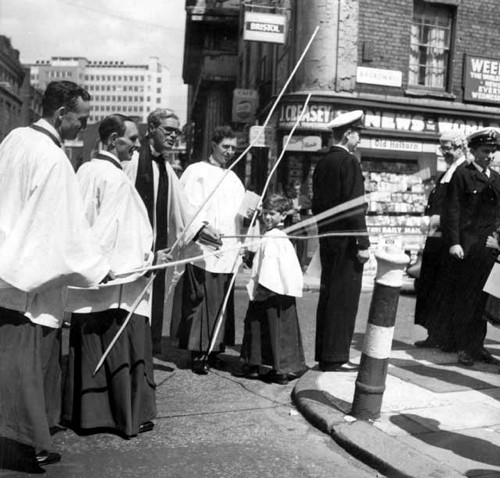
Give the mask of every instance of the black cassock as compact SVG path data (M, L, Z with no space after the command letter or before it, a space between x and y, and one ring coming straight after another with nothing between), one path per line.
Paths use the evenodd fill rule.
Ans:
M320 239L321 281L317 311L315 360L322 362L334 362L343 363L349 361L349 351L354 329L361 289L363 266L357 258L358 250L365 250L370 247L368 236L352 236L345 237L328 237ZM312 212L317 214L356 198L364 196L364 180L358 159L341 146L333 146L323 159L318 162L313 175L313 191ZM344 218L332 217L318 223L319 234L338 231L353 231L366 232L365 210L367 205L364 203L356 208L349 210Z

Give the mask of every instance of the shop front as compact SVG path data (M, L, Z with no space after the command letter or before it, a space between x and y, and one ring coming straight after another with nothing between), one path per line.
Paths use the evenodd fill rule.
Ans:
M330 135L326 125L340 113L360 109L365 111L362 138L355 154L360 160L364 176L367 201L367 224L373 246L376 247L383 236L395 236L403 243L403 247L413 255L422 247L425 238L419 230L428 194L436 178L447 167L438 148L438 138L444 132L458 128L467 134L486 126L498 126L492 115L467 113L463 111L435 108L362 100L358 98L337 98L317 96L313 97L289 145L278 175L279 182L283 187L292 179L300 179L303 193L312 197L312 174L317 162L328 149ZM302 111L303 99L299 94L285 100L279 109L276 124L277 128L276 143L279 152L283 148L289 133Z

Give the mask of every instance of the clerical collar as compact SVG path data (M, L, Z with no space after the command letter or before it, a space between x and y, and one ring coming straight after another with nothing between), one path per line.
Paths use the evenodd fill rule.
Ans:
M489 179L490 175L489 167L483 168L476 163L476 161L473 161L472 163L479 172L485 174Z
M95 156L95 160L96 159L107 161L111 163L116 167L121 170L123 169L119 160L116 156L104 150L102 150Z
M41 118L36 122L32 125L32 128L45 134L50 137L55 144L59 147L62 147L62 140L60 135L58 131L45 119Z

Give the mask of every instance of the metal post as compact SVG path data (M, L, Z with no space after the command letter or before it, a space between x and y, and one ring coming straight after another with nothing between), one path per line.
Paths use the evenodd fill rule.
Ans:
M403 272L410 259L393 240L387 239L383 249L375 253L377 264L377 271L374 289L370 306L367 328L364 340L359 372L357 377L351 415L359 419L366 420L379 418L387 373L388 362L390 355L400 289L402 285Z

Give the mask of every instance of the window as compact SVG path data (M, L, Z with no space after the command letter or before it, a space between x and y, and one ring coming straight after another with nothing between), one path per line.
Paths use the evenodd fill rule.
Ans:
M450 61L450 52L454 10L447 5L426 3L422 0L415 0L413 19L411 29L410 61L409 66L409 85L445 90L448 86L448 69Z
M157 89L157 94L161 94L161 87L160 87L158 88Z

